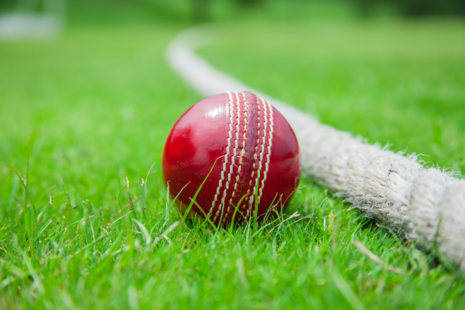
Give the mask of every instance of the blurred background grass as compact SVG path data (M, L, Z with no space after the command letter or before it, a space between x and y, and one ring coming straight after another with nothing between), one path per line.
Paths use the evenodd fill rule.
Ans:
M66 3L70 25L77 24L134 23L141 23L148 22L183 23L214 22L262 17L267 19L280 20L306 20L314 18L367 18L392 17L406 19L432 17L452 17L463 18L465 14L465 4L460 0L313 0L175 0L171 1L151 0L136 0L132 1L112 0L83 1L71 0L66 1L54 0L1 0L0 9L4 12L15 10L39 12Z
M393 149L428 154L424 161L459 172L465 169L463 134L465 117L465 30L463 1L272 0L268 1L223 0L135 1L110 0L30 1L0 0L1 13L58 11L65 2L65 29L61 35L50 40L25 39L0 41L0 161L7 163L0 170L0 306L7 308L113 308L117 309L158 308L299 308L462 309L465 305L465 281L453 267L444 266L433 253L418 251L413 244L400 240L387 229L362 219L360 214L311 181L305 179L289 210L313 217L296 223L291 221L272 233L245 227L218 234L199 224L179 227L153 247L145 247L146 235L135 219L145 227L152 241L178 219L176 211L166 208L166 195L159 164L166 135L179 116L200 98L174 74L164 61L165 46L182 30L201 23L211 23L217 30L218 44L200 49L200 54L219 68L239 78L251 86L313 114L323 122L384 145L390 143ZM132 214L127 214L126 174L133 199L141 195L139 181L156 162L147 186L146 211L139 199ZM405 275L394 274L368 260L350 242L360 240L386 263L405 270ZM12 168L29 184L27 197Z

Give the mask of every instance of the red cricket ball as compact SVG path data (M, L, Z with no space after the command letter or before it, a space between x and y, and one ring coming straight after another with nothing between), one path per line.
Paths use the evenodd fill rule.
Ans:
M264 215L269 208L285 208L290 201L299 183L301 172L301 157L297 140L292 129L284 117L265 100L249 92L228 92L206 98L197 103L184 113L171 130L164 147L162 168L164 179L169 188L170 194L175 198L178 194L177 205L182 213L190 203L201 184L212 170L201 189L191 210L203 217L208 216L216 224L232 221L234 210L238 208L234 221L239 222L252 216L257 208L258 216Z

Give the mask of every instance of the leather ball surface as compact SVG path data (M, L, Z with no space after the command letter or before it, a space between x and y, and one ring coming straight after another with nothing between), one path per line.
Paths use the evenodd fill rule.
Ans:
M201 189L191 210L202 217L208 216L215 224L230 222L236 207L238 207L234 221L240 222L253 216L257 205L259 219L272 207L278 209L285 208L292 198L300 180L301 170L301 158L298 142L292 129L284 117L265 100L249 92L228 92L206 98L195 104L181 116L172 129L164 146L162 167L165 184L168 184L170 194L174 197L178 196L177 202L178 210L184 211L212 168L213 169Z

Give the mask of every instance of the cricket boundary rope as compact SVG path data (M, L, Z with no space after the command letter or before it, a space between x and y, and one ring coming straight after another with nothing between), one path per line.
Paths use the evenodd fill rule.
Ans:
M376 219L407 238L419 240L431 248L435 246L440 253L465 271L465 180L453 177L449 174L433 168L427 169L422 166L414 155L406 157L375 145L369 145L347 133L320 123L311 116L296 109L285 103L254 90L236 79L214 68L207 62L195 54L195 49L208 43L208 29L204 27L194 27L182 33L172 41L167 50L167 59L172 68L191 86L201 95L209 96L229 91L239 91L248 90L268 100L285 116L295 131L301 148L303 169L305 174L333 191L342 193L346 200L365 213L367 217Z

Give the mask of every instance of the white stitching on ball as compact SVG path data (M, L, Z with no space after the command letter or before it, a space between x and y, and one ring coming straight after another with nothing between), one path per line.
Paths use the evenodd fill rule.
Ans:
M240 95L242 95L243 100L244 122L244 131L243 135L242 148L239 155L239 164L238 171L236 177L236 181L234 187L233 192L230 199L227 211L228 213L232 204L232 200L236 193L237 187L238 184L240 180L240 176L242 161L242 157L245 153L245 147L246 143L245 142L247 138L246 136L247 128L248 105L248 103L246 99L245 93L241 92ZM240 111L238 108L237 118L238 122L236 136L239 140L238 135L240 131L240 122L241 114L240 116ZM238 105L240 102L239 97L238 99ZM237 145L237 139L236 141L236 147Z
M214 219L215 221L221 208L221 217L224 217L223 216L223 212L225 205L225 199L227 195L227 191L229 188L229 183L231 180L231 176L233 172L233 168L235 163L235 159L237 152L237 148L236 150L237 144L238 134L236 131L236 135L235 146L233 150L234 151L234 155L232 155L232 159L230 167L230 170L228 174L228 179L226 182L226 187L223 193L220 206L218 211L216 215ZM238 95L235 91L234 94L236 98L236 108L237 114L239 117L236 117L238 123L240 122L240 104L239 100ZM233 116L233 113L230 114L230 119L232 123ZM233 127L231 122L231 124L230 129L231 133ZM236 130L238 129L238 125L236 125ZM229 138L228 141L228 145L230 145L229 142ZM222 218L221 219L220 221L222 221Z
M219 181L219 184L216 191L212 205L208 213L209 217L212 213L219 195L221 187L222 187L222 181L224 181L224 173L226 172L227 168L226 163L227 165L229 155L230 155L231 140L232 136L233 113L233 109L232 100L233 100L231 92L227 92L228 96L228 104L226 107L226 113L229 114L229 125L228 138L227 142L228 144L226 150L225 162L223 164L223 169L221 173L221 177ZM221 203L215 215L214 219L215 221L219 213L221 207Z
M269 133L268 144L265 165L265 170L263 174L263 177L261 187L259 191L258 199L258 203L260 203L265 182L267 178L267 174L269 170L269 167L271 151L272 146L273 130L274 125L273 118L273 114L271 105L266 101L262 99L260 100L263 102L265 117L265 121L266 119L265 126L264 139L265 141L268 118L267 120L266 108L268 108L269 112L269 122L270 120Z

